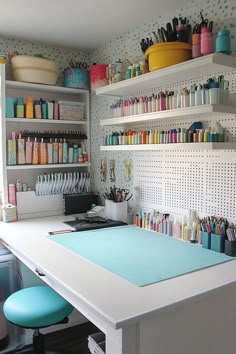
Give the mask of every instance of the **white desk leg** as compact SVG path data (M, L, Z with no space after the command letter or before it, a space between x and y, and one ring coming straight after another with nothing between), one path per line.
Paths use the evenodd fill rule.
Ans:
M106 354L139 354L138 342L139 334L139 325L135 325L133 326L117 330L109 330L106 336Z

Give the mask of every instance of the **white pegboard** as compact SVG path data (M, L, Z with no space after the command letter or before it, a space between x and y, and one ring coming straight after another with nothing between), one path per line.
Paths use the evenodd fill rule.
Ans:
M188 209L196 210L201 215L221 215L227 217L230 221L235 222L236 218L235 200L236 196L236 151L207 151L203 150L195 151L191 151L165 150L161 155L153 151L151 154L141 153L134 154L134 167L135 171L134 184L137 188L137 194L136 199L140 207L158 208L160 211L167 212L177 215L181 215Z

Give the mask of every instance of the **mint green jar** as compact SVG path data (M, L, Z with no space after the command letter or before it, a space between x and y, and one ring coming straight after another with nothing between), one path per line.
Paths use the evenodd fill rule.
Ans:
M221 53L227 54L230 55L231 53L231 48L230 31L226 29L224 30L220 30L217 35L216 42L216 52Z

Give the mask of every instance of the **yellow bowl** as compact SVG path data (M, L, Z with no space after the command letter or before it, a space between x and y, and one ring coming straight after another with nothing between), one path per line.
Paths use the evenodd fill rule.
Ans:
M182 42L167 42L165 43L161 43L155 44L151 46L146 50L145 55L145 59L148 60L149 68L150 71L153 71L186 61L192 58L192 45Z

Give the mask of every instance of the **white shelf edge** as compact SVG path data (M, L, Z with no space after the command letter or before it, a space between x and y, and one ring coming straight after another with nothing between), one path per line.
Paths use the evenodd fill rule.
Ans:
M227 150L236 149L236 144L234 143L227 143L229 142L221 143L212 143L208 142L210 143L180 143L158 144L149 144L131 145L127 145L105 146L100 146L100 150L103 151L135 151L156 150L220 150Z
M53 124L59 124L81 125L85 125L89 122L85 121L78 121L64 120L60 120L42 119L36 119L18 118L6 118L6 122L9 123L25 123L27 124L32 123Z
M167 83L172 82L178 74L185 75L181 78L188 76L188 78L192 77L196 77L196 69L202 69L208 66L208 70L213 72L217 71L217 66L222 68L231 70L236 68L236 57L231 56L220 53L214 53L209 55L203 56L199 58L193 59L165 68L158 70L133 78L126 80L113 84L104 86L95 90L96 95L103 95L120 96L125 95L133 91L137 90L144 89L145 83L149 83L148 84L149 89L151 83L156 84L156 80L162 79L164 86L165 84L165 78ZM209 65L211 66L209 69Z
M236 106L218 105L201 105L199 106L189 107L185 108L161 111L149 113L130 116L126 116L122 117L105 119L100 121L100 125L103 126L122 125L133 124L142 122L146 122L170 118L186 117L194 115L203 115L216 113L223 114L236 114Z
M75 168L90 167L91 165L91 163L84 163L82 164L56 164L38 165L23 165L7 166L6 169L9 170L17 170L34 169L47 169L66 168Z
M5 82L6 84L6 88L9 89L26 89L36 91L47 92L59 94L74 94L72 95L81 94L88 94L90 90L83 89L79 89L69 88L61 86L55 86L39 84L30 83L15 81L6 80Z

